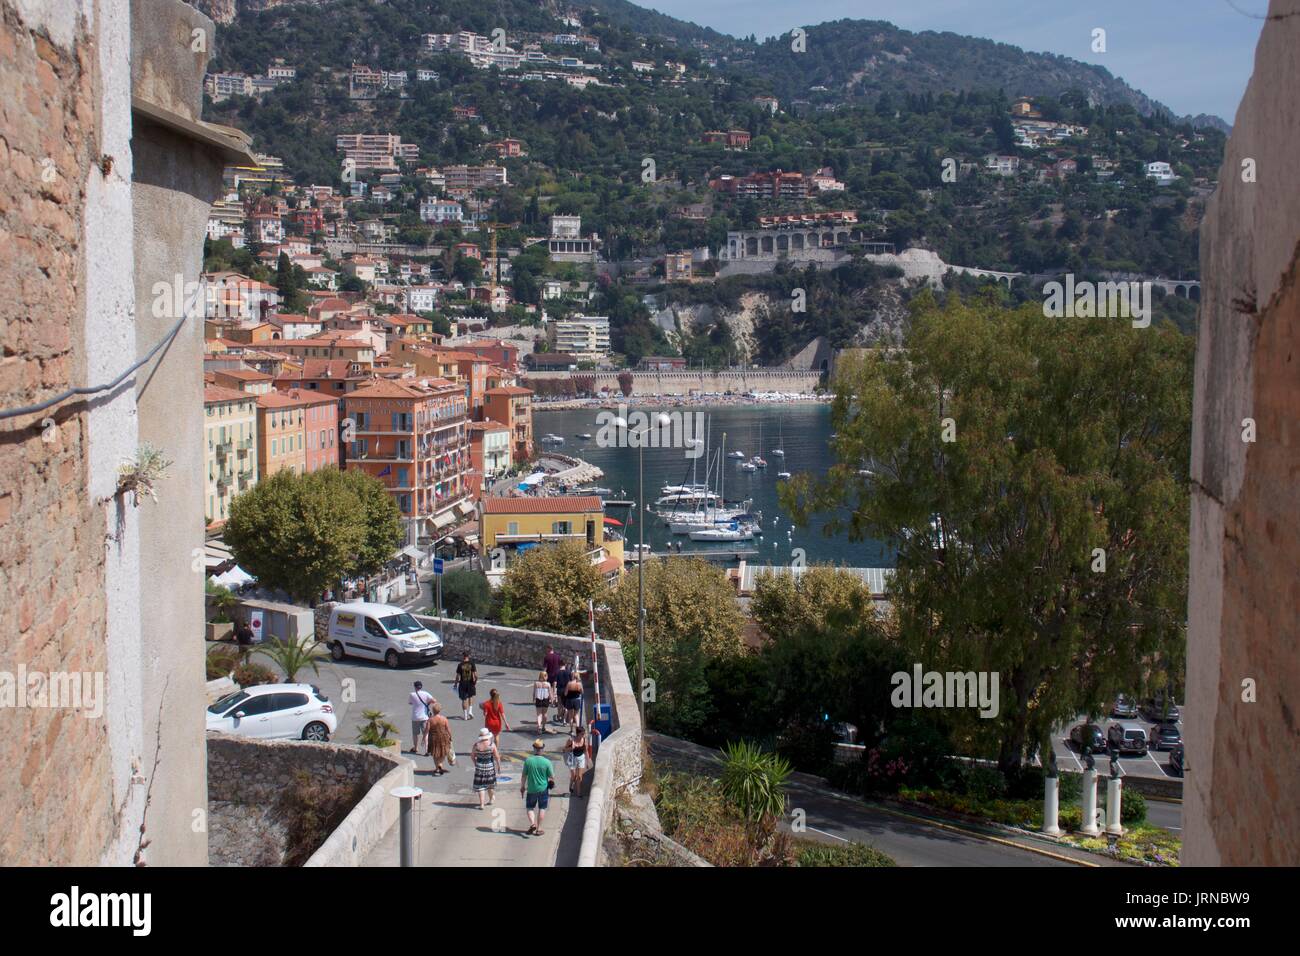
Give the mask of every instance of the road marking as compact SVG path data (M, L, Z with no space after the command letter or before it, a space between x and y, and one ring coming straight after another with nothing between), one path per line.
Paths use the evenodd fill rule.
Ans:
M831 833L810 826L806 826L807 830L827 836L845 843L851 843L852 841Z

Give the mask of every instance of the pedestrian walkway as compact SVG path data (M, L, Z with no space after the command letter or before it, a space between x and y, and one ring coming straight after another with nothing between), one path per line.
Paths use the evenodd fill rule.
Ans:
M545 744L544 755L553 761L556 783L540 836L527 835L528 822L524 801L519 792L521 767L536 737L535 714L529 694L535 671L481 664L474 720L461 720L459 702L449 683L426 684L450 721L457 764L444 775L434 775L432 758L403 754L417 763L414 785L426 793L415 803L416 838L415 857L417 866L576 866L585 816L585 800L568 797L568 773L561 754L568 735L560 725L547 723L550 733L540 735ZM473 766L469 752L482 726L479 705L493 686L501 692L512 731L502 732L500 744L502 764L494 805L478 809L478 796L472 788ZM396 824L364 860L366 866L399 866L400 828ZM590 787L590 775L583 786Z

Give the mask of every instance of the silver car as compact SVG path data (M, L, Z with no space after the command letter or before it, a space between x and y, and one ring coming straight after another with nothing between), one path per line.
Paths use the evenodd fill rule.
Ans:
M1138 706L1135 699L1124 695L1120 695L1115 699L1112 710L1112 716L1121 719L1135 719L1138 715Z

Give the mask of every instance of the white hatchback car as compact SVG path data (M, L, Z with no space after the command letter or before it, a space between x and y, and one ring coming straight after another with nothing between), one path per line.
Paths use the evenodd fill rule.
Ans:
M269 739L278 738L327 742L336 729L337 719L332 705L315 685L279 683L250 686L224 697L207 708L206 729L244 736Z

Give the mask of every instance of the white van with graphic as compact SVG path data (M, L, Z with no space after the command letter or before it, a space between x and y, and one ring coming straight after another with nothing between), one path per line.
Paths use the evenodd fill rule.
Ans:
M422 625L408 612L397 606L366 602L355 602L335 606L331 610L326 640L334 660L338 661L347 656L382 661L392 669L403 663L421 663L435 660L442 652L443 642L440 636Z

